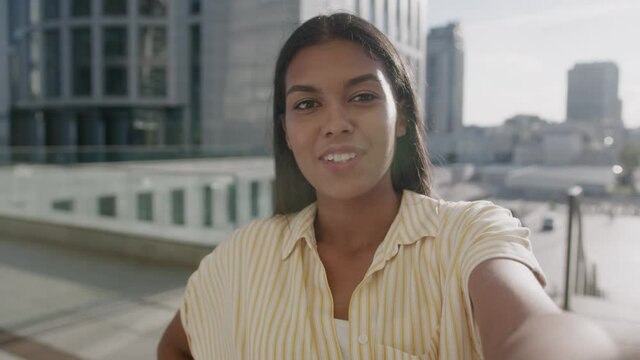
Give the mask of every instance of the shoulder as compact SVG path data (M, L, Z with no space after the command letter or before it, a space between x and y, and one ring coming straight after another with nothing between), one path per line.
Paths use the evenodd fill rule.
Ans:
M521 227L520 221L512 215L511 211L490 201L480 200L482 201L458 201L454 202L446 201L441 201L439 208L440 221L450 227L462 228L469 227L477 228L490 225L510 228L515 227Z
M289 224L291 215L277 215L270 218L254 220L244 226L233 231L229 238L220 243L203 261L214 262L220 262L227 264L241 260L250 260L253 256L257 256L259 252L263 254L270 253L274 253L280 250L283 240L289 236L290 230Z
M239 274L240 269L246 269L254 267L258 259L275 261L281 253L281 244L288 231L287 216L275 216L267 219L255 220L236 230L224 241L219 244L207 255L201 260L197 269L190 277L187 287L187 296L191 292L214 287L219 291L227 290L231 287L237 285L230 279Z
M479 216L484 212L493 209L500 209L507 210L489 201L484 200L474 201L448 201L440 200L439 207L442 215L447 216L456 217L473 218Z
M510 210L497 205L490 201L483 200L475 201L449 201L438 199L408 191L405 191L404 200L406 203L405 207L408 213L412 215L426 216L434 219L438 223L438 227L466 224L485 219L492 219L496 220L507 219L514 219Z
M519 257L530 257L526 253L531 253L531 247L529 239L530 230L522 225L519 219L513 217L511 211L488 201L474 201L472 202L441 202L439 217L439 236L440 254L446 259L455 259L473 257L481 255L504 256L509 253L515 252L525 254Z

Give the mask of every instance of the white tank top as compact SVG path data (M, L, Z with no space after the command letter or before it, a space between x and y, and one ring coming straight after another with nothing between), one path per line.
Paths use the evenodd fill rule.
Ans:
M342 356L344 360L350 360L349 353L349 322L345 320L339 319L334 319L334 323Z

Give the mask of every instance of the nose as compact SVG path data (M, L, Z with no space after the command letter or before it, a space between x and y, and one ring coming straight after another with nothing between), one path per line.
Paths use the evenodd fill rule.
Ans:
M327 115L323 131L325 136L328 137L334 136L340 134L345 134L352 133L354 128L353 124L346 110L342 105L339 104L329 105L328 108Z

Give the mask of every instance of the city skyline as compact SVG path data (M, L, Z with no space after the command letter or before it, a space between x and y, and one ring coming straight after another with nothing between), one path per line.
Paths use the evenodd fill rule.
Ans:
M494 0L472 2L459 0L433 0L429 2L428 28L441 26L451 21L460 21L465 45L464 125L490 126L502 124L504 120L516 114L533 114L552 121L559 122L565 121L568 71L577 63L609 61L615 62L620 70L620 97L623 103L622 116L626 128L640 127L640 66L640 50L632 46L630 40L640 37L640 2L632 0L603 1L599 0L542 0L537 2Z

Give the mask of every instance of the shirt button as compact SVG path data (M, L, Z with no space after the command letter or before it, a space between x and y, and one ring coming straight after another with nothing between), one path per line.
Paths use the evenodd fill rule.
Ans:
M363 345L367 343L368 342L368 338L367 335L363 334L361 334L358 338L358 342Z

